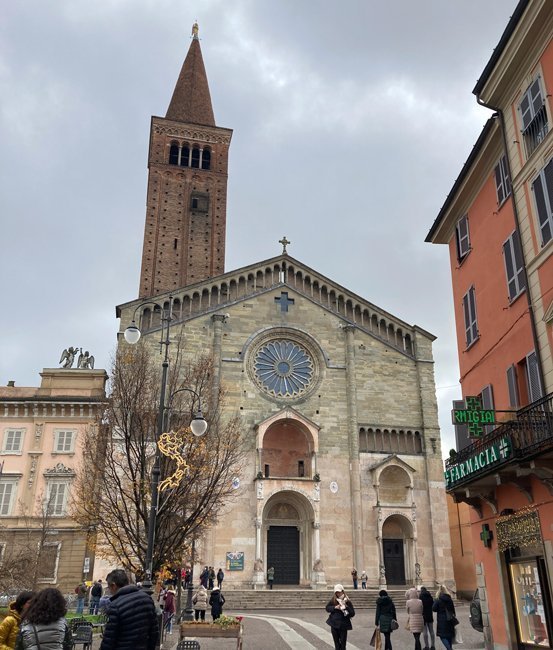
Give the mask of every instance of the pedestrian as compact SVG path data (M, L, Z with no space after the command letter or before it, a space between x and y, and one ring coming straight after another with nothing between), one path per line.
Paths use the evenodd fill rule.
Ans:
M392 628L392 621L397 621L395 605L389 596L386 590L380 590L376 603L375 625L379 627L380 631L385 636L385 641L384 650L392 650L391 638Z
M436 598L433 605L433 611L437 613L436 619L437 623L436 633L442 642L446 650L452 650L452 641L454 636L455 630L454 620L455 616L455 609L449 590L441 584L436 594Z
M335 650L345 650L346 648L348 630L352 629L351 618L356 614L353 605L345 593L342 584L337 584L334 588L334 593L332 598L327 604L325 609L330 614L326 622L331 627L331 631L334 643Z
M65 618L67 611L66 599L57 588L46 588L35 595L30 602L25 612L15 646L16 650L46 649L51 650L71 650L73 644L71 632Z
M129 582L128 576L124 570L118 569L110 572L106 577L108 591L111 595L108 613L108 619L104 629L100 650L154 650L159 640L159 631L156 608L153 599L144 591Z
M208 581L209 571L207 566L205 566L200 576L200 582L202 586L207 589L208 585Z
M354 567L351 572L352 579L353 583L353 587L355 590L358 589L358 573L355 567Z
M22 618L35 594L31 591L23 591L16 597L15 601L10 602L8 608L8 613L0 625L0 650L13 650L15 646Z
M415 650L421 650L420 636L424 628L423 603L420 599L416 588L411 588L406 593L406 608L408 616L407 626L413 635L415 642Z
M111 598L108 594L104 594L100 599L98 607L99 614L106 616L108 614L109 606L111 602Z
M77 599L76 614L83 614L85 597L87 593L87 587L85 583L81 582L75 589L75 594L77 595Z
M272 565L267 571L267 580L269 585L269 589L272 590L273 589L273 585L275 573L275 569Z
M420 589L420 593L419 597L423 604L423 612L424 626L423 630L424 646L424 650L435 650L435 637L433 624L434 620L433 613L433 607L434 599L428 590L423 585Z
M223 610L223 606L225 602L225 598L218 588L214 588L210 596L209 603L211 607L211 613L213 621L217 620L221 615Z
M170 587L167 592L165 599L163 610L163 622L168 634L172 634L172 629L174 616L176 612L176 608L175 593L174 589Z
M222 585L224 578L224 573L222 569L223 568L219 568L217 574L217 585L219 589L222 589Z
M366 589L367 588L367 584L368 576L365 570L363 570L360 577L361 581L361 585L362 589Z
M95 581L90 591L90 595L89 614L94 615L98 614L100 598L102 597L103 592L103 588L101 579Z
M208 587L210 591L214 589L214 583L216 576L215 572L214 567L210 566L208 569Z
M194 606L195 612L195 620L197 621L201 619L202 622L205 621L205 614L207 607L208 599L207 595L207 591L203 585L200 585L197 591L194 595L192 601Z

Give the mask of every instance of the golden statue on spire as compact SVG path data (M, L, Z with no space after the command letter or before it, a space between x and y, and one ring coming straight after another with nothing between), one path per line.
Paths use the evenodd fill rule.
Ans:
M192 30L191 34L194 39L198 39L199 27L197 21L195 21L192 27Z

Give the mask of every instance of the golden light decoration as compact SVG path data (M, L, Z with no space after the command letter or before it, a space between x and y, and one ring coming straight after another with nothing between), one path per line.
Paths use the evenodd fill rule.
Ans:
M159 483L159 490L163 491L168 488L176 488L185 476L188 466L183 456L182 452L185 442L186 435L192 430L188 427L162 434L159 439L158 444L161 453L175 461L177 467L172 474Z
M524 508L525 509L509 515L498 517L496 521L496 536L498 548L501 552L512 548L530 546L542 543L542 536L539 516L536 510Z

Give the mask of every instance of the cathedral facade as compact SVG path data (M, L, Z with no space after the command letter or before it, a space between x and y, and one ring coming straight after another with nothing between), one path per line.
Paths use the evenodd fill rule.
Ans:
M319 587L348 580L352 569L367 570L369 586L424 584L431 586L453 578L432 358L433 335L381 309L289 255L285 237L279 255L230 272L224 272L227 166L232 131L216 126L199 41L195 33L165 118L152 117L147 210L139 298L116 307L123 332L137 312L144 338L154 346L159 341L160 311L170 309L175 338L183 331L185 357L192 359L207 352L213 356L216 386L224 388L228 415L239 414L247 460L241 475L236 477L236 497L199 546L203 564L226 567L226 587L264 587L267 567L275 567L275 584Z

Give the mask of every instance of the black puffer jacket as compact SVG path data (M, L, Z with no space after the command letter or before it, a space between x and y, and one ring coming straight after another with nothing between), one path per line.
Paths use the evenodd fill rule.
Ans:
M349 598L346 603L346 613L340 609L336 609L336 602L332 598L327 604L325 609L330 614L326 622L328 625L335 629L344 629L351 630L352 628L351 618L355 615L355 610Z
M440 594L439 598L434 601L433 609L437 614L437 626L436 633L441 638L453 639L455 628L453 623L451 620L447 620L451 615L455 616L455 609L454 604L451 598L448 594Z
M128 585L119 589L111 599L108 614L108 621L105 627L100 650L154 650L158 640L159 632L155 606L151 597L134 585Z
M17 650L39 650L40 645L40 650L69 650L72 646L72 642L71 633L64 617L58 620L48 624L39 624L33 625L29 623L22 624L16 643ZM37 636L39 645L37 646Z
M376 602L375 625L379 627L381 632L387 633L392 631L391 626L392 620L397 620L395 606L392 600L389 596L380 596Z
M423 604L423 617L425 623L433 623L434 618L433 615L433 606L434 600L430 592L426 591L421 591L419 597Z

